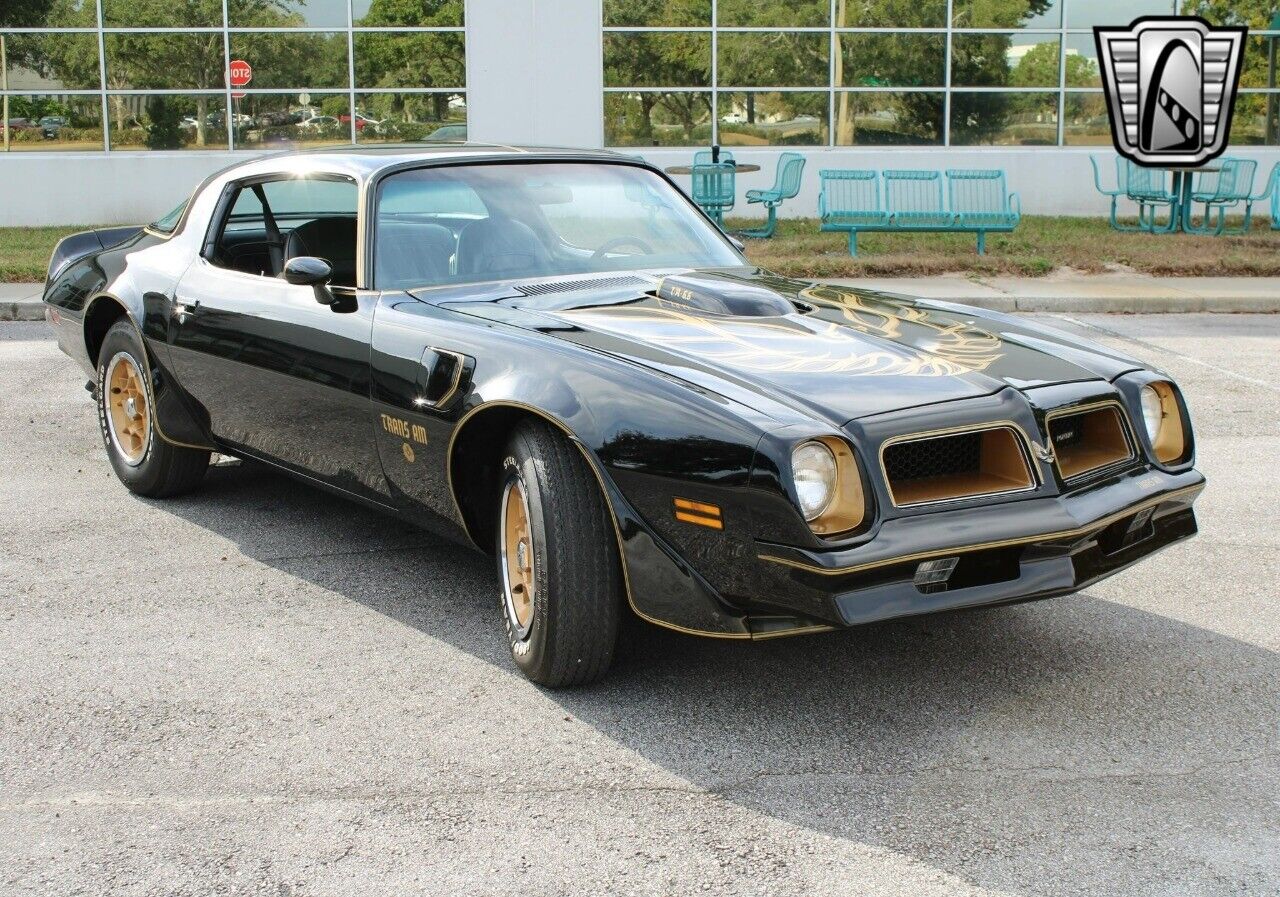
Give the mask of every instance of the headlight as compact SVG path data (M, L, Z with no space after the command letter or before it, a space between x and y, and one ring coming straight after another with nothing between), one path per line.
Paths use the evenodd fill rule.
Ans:
M1159 434L1163 413L1163 405L1160 395L1150 384L1141 389L1141 406L1146 432L1153 446Z
M1187 454L1187 440L1180 408L1173 386L1165 381L1157 381L1143 387L1140 396L1145 429L1156 459L1162 463L1177 463Z
M810 441L800 445L793 451L792 464L795 486L800 509L806 521L812 522L829 506L835 493L837 474L835 457L827 446L817 441Z
M850 532L861 524L866 514L866 504L856 457L848 444L839 437L820 437L800 444L792 452L792 468L797 501L800 511L812 531L820 536Z

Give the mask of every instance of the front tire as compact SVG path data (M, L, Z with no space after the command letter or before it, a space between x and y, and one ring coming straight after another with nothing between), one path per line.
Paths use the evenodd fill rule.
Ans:
M180 494L196 487L202 479L210 459L210 451L171 445L160 436L155 426L154 391L145 349L136 330L128 320L120 319L108 330L99 352L97 375L98 415L101 433L109 459L118 478L132 493L157 498Z
M588 684L606 674L613 657L623 605L624 586L612 522L599 486L581 451L558 431L541 421L521 423L512 436L503 463L497 498L496 556L501 593L502 611L513 659L530 680L553 688Z

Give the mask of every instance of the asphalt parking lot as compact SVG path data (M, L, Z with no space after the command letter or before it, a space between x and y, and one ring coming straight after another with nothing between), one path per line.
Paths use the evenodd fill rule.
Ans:
M982 895L1274 895L1280 892L1280 397L1280 316L1077 316L1042 320L1091 333L1171 372L1189 395L1208 489L1199 503L1201 535L1080 595L1034 604L876 625L861 630L741 646L647 629L606 682L586 691L546 692L526 682L508 661L489 562L254 466L215 467L201 493L163 503L132 498L109 472L81 372L57 350L43 324L0 324L0 892L16 894L519 894Z

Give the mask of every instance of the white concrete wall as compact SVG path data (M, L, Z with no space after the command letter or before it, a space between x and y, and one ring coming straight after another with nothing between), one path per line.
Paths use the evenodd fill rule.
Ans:
M468 0L466 11L468 131L471 140L504 143L599 147L603 133L601 0Z
M51 153L27 152L0 153L0 226L141 224L158 218L186 198L204 177L237 161L252 158L258 154L196 151L184 152Z
M20 152L0 156L0 226L139 223L153 220L168 211L208 174L253 154L220 152L73 154ZM1077 149L1036 147L1004 150L925 149L801 150L808 159L800 195L781 209L783 217L815 216L819 183L818 171L823 168L1002 168L1007 172L1009 189L1019 193L1024 214L1095 215L1106 213L1109 201L1095 191L1089 157L1092 152L1105 160L1104 184L1113 186L1114 156L1110 148ZM759 206L748 207L740 199L747 189L771 186L779 149L764 150L731 148L737 161L761 164L762 172L738 176L737 191L740 200L734 214L758 215ZM1280 161L1280 149L1232 149L1230 154L1259 160L1256 190L1275 162ZM631 149L659 167L690 163L690 150ZM531 137L499 139L505 143L548 143L589 146L592 141L556 141L543 132L547 118L540 117ZM675 176L675 181L687 190L689 177Z

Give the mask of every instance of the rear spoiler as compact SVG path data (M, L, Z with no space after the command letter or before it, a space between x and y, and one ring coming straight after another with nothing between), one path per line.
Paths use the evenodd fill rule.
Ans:
M143 230L143 226L122 226L79 232L65 237L57 244L52 254L46 277L46 286L72 262L93 253L101 251L117 245L134 236Z

